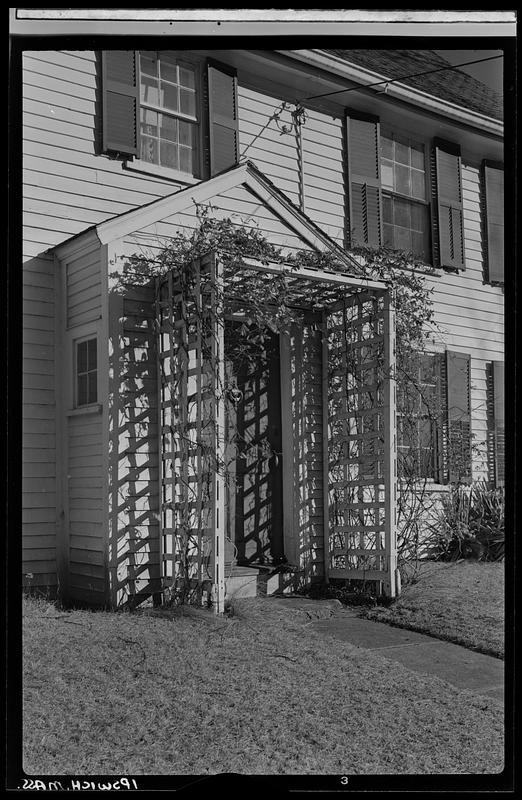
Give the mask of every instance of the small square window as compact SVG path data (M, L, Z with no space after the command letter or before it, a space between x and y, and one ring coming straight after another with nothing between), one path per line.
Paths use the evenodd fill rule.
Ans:
M76 342L75 359L75 406L79 407L92 404L97 402L97 338L90 338Z

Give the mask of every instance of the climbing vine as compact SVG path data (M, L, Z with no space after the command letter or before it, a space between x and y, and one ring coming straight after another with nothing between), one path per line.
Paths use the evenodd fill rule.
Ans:
M429 269L408 254L386 248L352 247L349 267L340 251L320 252L309 250L292 253L271 244L251 219L216 218L212 205L196 205L197 226L188 232L180 232L153 253L138 253L126 259L123 285L149 285L154 278L161 287L161 278L171 273L176 275L184 297L182 305L188 336L200 326L203 361L209 365L218 327L221 326L227 360L232 364L231 373L259 369L265 364L271 336L289 331L303 316L290 291L288 277L301 267L338 272L383 281L392 289L396 318L396 372L398 396L404 412L400 419L402 439L417 437L419 403L428 424L435 423L441 412L437 397L425 375L420 377L418 363L434 330L432 291L425 282ZM178 450L189 463L196 443L204 465L193 463L185 472L186 516L177 520L177 547L180 553L179 571L172 593L173 600L186 603L196 596L201 600L201 587L211 576L202 569L208 560L211 545L201 539L201 530L208 526L205 516L211 490L209 479L211 472L227 476L228 466L225 458L216 456L212 423L200 424L199 439L195 439L193 414L190 409L177 428ZM418 448L408 448L399 452L400 470L403 491L399 493L399 550L406 559L417 549L422 515L426 502L426 478L419 480L419 459L425 454ZM192 266L210 253L216 254L223 272L229 276L225 293L219 283L209 288L207 277L200 278L206 288L199 297ZM234 445L245 461L276 459L282 454L273 450L265 437L242 437L236 431ZM234 411L242 398L241 392L229 379L229 375L214 373L209 378L215 400L224 403L226 416ZM280 265L283 269L268 280L266 274L249 268L249 258L265 265ZM310 309L320 306L312 286L305 301ZM199 575L194 579L194 554L203 550L203 558L199 558ZM181 390L179 374L170 376L174 393ZM198 468L205 479L196 486L194 478Z

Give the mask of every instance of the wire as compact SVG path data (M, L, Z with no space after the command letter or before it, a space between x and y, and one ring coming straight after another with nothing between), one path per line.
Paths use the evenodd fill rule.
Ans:
M372 83L327 93L308 97L302 98L300 102L326 97L346 92L355 91L359 91L364 88L370 88L384 84L388 84L405 80L407 79L449 70L454 71L461 67L467 66L504 57L500 55L454 65L412 74L393 79L387 79Z

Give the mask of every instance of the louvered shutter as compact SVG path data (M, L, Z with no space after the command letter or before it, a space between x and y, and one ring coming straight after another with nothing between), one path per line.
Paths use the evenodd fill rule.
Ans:
M207 67L208 89L208 125L210 168L211 177L235 165L238 161L239 145L237 92L237 79L235 71L227 66L208 61Z
M505 378L504 369L504 363L496 361L492 364L493 370L494 419L495 461L495 481L497 486L503 486L505 481L505 407L504 382Z
M482 186L484 194L483 211L485 215L484 225L485 241L484 254L486 259L487 277L490 282L504 282L504 170L498 166L484 161L482 165Z
M462 481L468 483L471 479L471 399L470 395L471 383L471 360L469 355L455 352L446 351L447 415L447 435L445 445L445 459L447 466L447 473L450 482Z
M111 51L102 51L103 141L103 151L137 156L139 148L139 79L138 54L134 51Z
M461 165L460 149L457 145L439 140L435 140L432 155L432 179L433 205L432 211L434 254L436 266L463 270L465 268Z
M359 114L350 110L346 112L346 136L348 180L349 243L379 247L382 243L382 229L380 167L380 127L378 118Z

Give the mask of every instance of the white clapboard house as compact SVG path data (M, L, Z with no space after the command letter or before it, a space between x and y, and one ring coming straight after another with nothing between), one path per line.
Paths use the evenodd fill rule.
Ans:
M387 595L397 593L395 508L397 448L418 447L430 452L425 478L436 492L459 480L503 484L503 129L501 100L489 89L427 50L221 50L217 51L27 50L23 54L24 263L23 268L23 585L56 591L64 601L110 607L165 597L176 582L181 534L191 535L193 579L220 610L236 585L264 585L266 590L326 579L366 577L380 582ZM191 332L178 312L184 302L175 271L139 287L123 280L130 257L149 252L198 224L197 210L206 207L214 215L256 227L271 243L289 253L334 252L347 269L321 271L304 258L288 279L289 296L304 308L300 327L272 336L270 357L255 374L230 375L223 326L215 328L206 356L202 324ZM444 375L445 420L459 426L462 456L458 470L444 468L443 437L419 424L417 442L397 437L397 403L393 378L394 316L390 285L358 276L349 247L357 243L413 251L429 266L439 335L433 342L433 358ZM191 265L204 307L215 307L240 278L223 270L218 252L209 252ZM372 393L339 377L339 366L363 351L382 365L380 390ZM264 456L250 461L233 444L232 430L270 444ZM251 259L248 269L270 282L284 267ZM218 380L234 389L234 415L210 385ZM340 473L328 464L334 437L347 451ZM353 442L376 439L371 469ZM199 502L199 518L188 532L181 510ZM331 411L335 392L345 407L344 425ZM359 429L346 422L363 414L379 421ZM187 442L179 433L182 420L193 431ZM191 495L188 488L205 483L206 495Z

